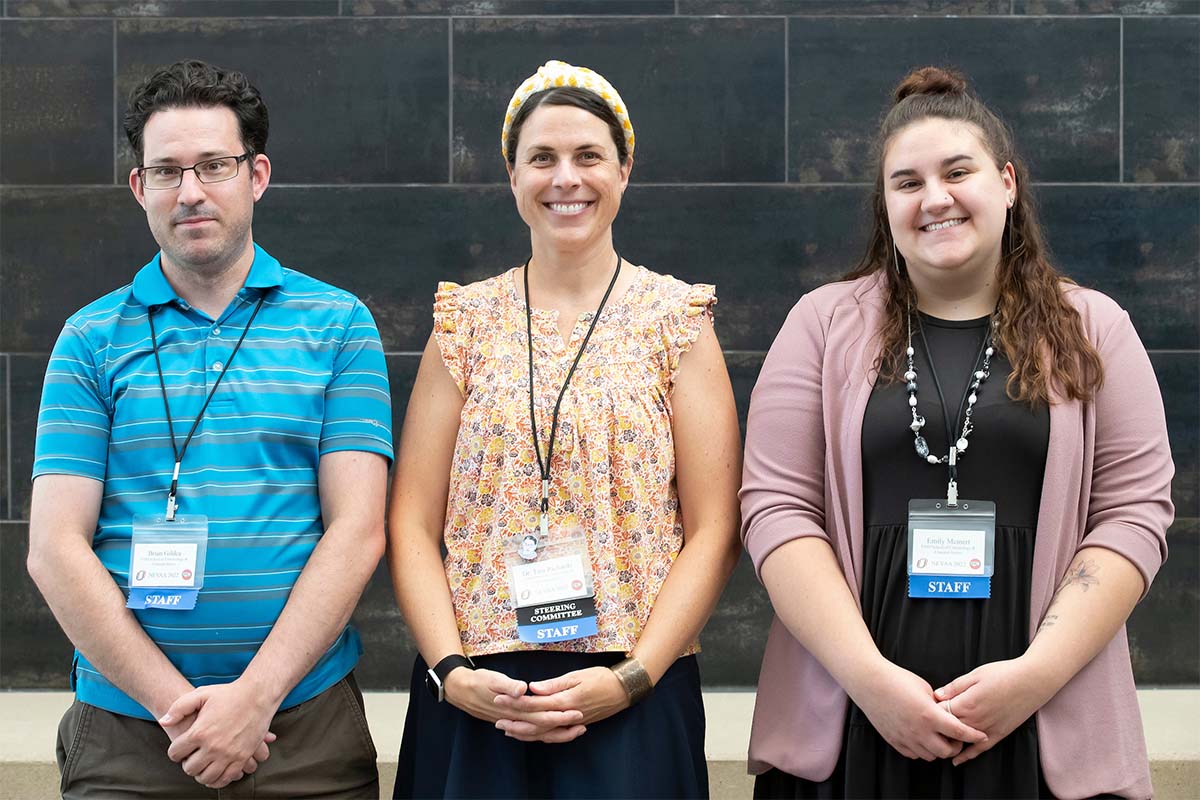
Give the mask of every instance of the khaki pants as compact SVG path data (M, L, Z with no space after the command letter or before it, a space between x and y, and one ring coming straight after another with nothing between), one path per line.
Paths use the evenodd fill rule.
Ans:
M376 753L366 721L362 696L351 674L309 701L277 713L269 728L279 737L270 747L270 756L254 773L219 790L204 788L165 755L171 740L155 722L119 715L76 700L58 726L57 760L61 775L60 792L68 800L99 798L207 798L214 800L241 798L379 798Z

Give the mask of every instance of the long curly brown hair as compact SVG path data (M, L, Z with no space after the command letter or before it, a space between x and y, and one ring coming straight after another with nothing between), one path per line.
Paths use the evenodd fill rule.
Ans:
M959 73L931 66L911 71L895 89L893 103L882 119L874 150L878 165L872 202L873 222L867 250L847 279L856 279L881 271L885 276L887 293L885 317L880 333L881 347L876 366L885 380L899 380L904 369L908 313L917 300L903 257L894 249L885 202L882 169L883 156L893 136L909 125L930 117L967 122L977 129L982 143L999 169L1011 162L1016 174L1016 195L1004 232L998 269L999 300L995 320L995 341L1013 367L1006 388L1011 399L1032 404L1049 404L1052 388L1065 399L1090 400L1104 378L1100 357L1085 335L1079 314L1064 296L1063 286L1073 283L1049 262L1026 168L1015 152L1012 135L1005 123L969 90L965 78Z

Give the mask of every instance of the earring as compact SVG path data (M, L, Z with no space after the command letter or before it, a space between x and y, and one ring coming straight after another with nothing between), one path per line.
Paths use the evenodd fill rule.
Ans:
M1012 222L1011 205L1006 210L1005 232L1007 241L1007 250L1010 257L1012 253Z
M1020 252L1024 250L1025 246L1023 240L1018 247L1014 248L1013 242L1014 214L1012 207L1009 207L1006 211L1006 233L1008 256L1011 257L1015 256Z

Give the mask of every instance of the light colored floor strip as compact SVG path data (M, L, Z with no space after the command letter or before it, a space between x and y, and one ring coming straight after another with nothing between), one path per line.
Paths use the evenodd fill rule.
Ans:
M6 692L0 697L0 762L53 762L55 737L59 719L71 701L71 694L62 692ZM1145 689L1138 692L1150 758L1157 761L1200 761L1200 689ZM745 759L754 702L754 692L705 692L704 697L707 718L706 755L710 761L740 761ZM392 760L399 748L407 702L407 694L371 692L366 694L367 715L381 760Z
M58 720L71 701L71 695L59 692L16 692L0 694L0 800L54 800L60 776L54 763L54 743ZM1200 705L1200 689L1147 689L1138 692L1146 733L1156 800L1194 800L1200 793ZM716 800L747 800L752 796L753 778L746 774L745 757L754 703L754 692L706 692L704 698L708 723L706 740L711 796ZM406 694L369 692L366 696L368 718L379 754L381 796L390 798L407 701Z

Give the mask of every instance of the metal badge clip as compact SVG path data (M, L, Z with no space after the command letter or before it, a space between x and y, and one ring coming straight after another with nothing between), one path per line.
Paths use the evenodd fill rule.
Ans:
M958 450L956 446L950 446L948 454L948 463L952 478L948 481L947 496L947 506L952 508L958 506L957 499L957 483L954 477L956 470L956 458Z
M176 461L168 494L165 517L165 521L175 521L177 506L178 508L176 497L180 467L180 462Z

